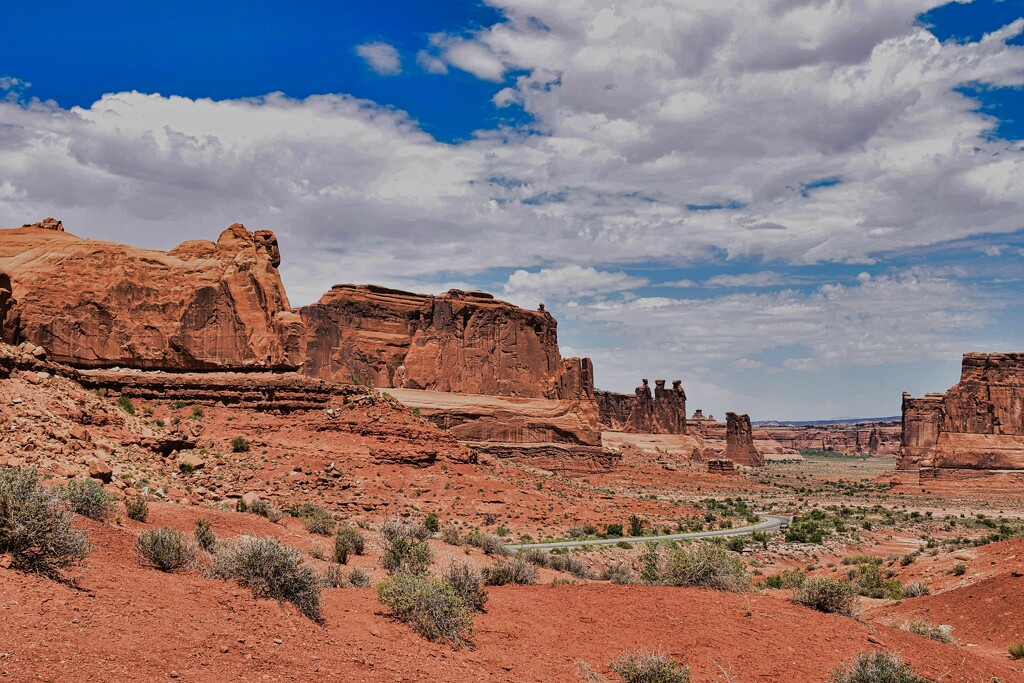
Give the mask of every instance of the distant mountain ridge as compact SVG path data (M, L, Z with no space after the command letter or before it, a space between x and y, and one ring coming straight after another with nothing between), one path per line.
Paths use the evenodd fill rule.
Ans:
M865 418L842 418L819 420L793 421L768 420L762 421L756 421L751 424L757 426L814 426L837 425L847 425L882 422L898 422L903 418L896 416Z

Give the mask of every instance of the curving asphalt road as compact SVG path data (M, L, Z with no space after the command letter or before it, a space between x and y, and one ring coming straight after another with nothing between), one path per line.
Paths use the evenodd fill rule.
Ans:
M760 523L753 525L731 529L723 529L712 531L693 532L655 536L628 537L588 540L517 544L506 545L505 548L511 551L533 548L542 549L552 549L602 545L614 545L620 543L641 543L661 541L697 539L715 537L725 537L747 535L757 531L775 531L780 530L782 524L791 522L792 517L784 515L763 515Z

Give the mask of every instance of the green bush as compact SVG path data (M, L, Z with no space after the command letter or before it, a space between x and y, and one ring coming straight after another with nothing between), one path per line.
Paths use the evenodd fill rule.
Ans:
M486 534L478 531L474 531L466 535L464 541L469 545L480 548L488 555L507 555L511 553L505 547L505 541L500 537L496 535Z
M611 670L617 674L623 683L689 683L690 679L689 669L673 661L666 655L655 653L646 653L639 651L620 654L618 659L608 665Z
M1016 660L1024 658L1024 642L1016 642L1007 647L1010 655L1012 659Z
M834 671L831 679L831 683L929 683L926 679L918 676L910 666L902 662L898 655L886 652L860 653L853 662L846 668Z
M963 576L967 570L967 566L963 564L957 564L951 568L950 572L955 576Z
M191 419L197 420L201 420L204 415L204 409L200 406L194 406L191 413Z
M785 534L786 542L811 543L821 544L826 537L837 531L845 530L845 524L842 520L819 509L814 509L807 513L793 518Z
M397 520L388 520L381 528L381 534L385 541L389 541L399 537L404 537L424 541L430 538L431 532L426 529L424 525L416 523Z
M548 567L549 553L539 548L529 548L518 552L522 557L533 564L539 567Z
M668 550L660 568L661 582L668 585L685 586L699 586L734 592L742 592L750 589L750 578L741 559L731 554L721 546L713 543L699 543L689 546L673 547Z
M160 571L169 572L182 568L192 563L195 557L195 547L186 539L185 535L175 529L166 527L141 532L136 542L136 551L140 557Z
M135 408L131 400L128 396L120 396L117 401L117 405L126 413L130 415L135 415Z
M483 579L480 572L475 569L469 562L455 563L454 560L443 573L441 579L446 583L451 586L467 606L472 610L483 612L488 596L483 589Z
M508 584L529 585L536 583L538 576L538 569L522 557L517 556L506 560L502 560L491 566L484 568L482 575L486 586L499 586Z
M347 564L349 554L362 555L365 549L365 540L360 532L353 528L348 526L341 526L335 534L334 545L334 560L340 564Z
M279 508L269 501L262 499L257 499L248 505L248 512L254 514L264 517L275 523L279 521L284 516Z
M232 452L239 453L249 452L251 445L249 441L240 436L237 436L231 440Z
M798 570L787 570L780 574L766 577L762 584L765 588L786 589L798 588L803 585L807 578L806 575Z
M587 579L590 575L588 568L578 557L566 554L567 555L551 554L548 559L547 564L553 571L567 572L579 578Z
M68 482L62 490L72 508L75 512L94 520L103 522L107 520L113 515L116 505L114 497L105 490L95 479L75 479Z
M644 527L647 522L634 513L630 518L628 531L630 536L633 537L642 536Z
M126 512L127 518L144 523L147 521L149 512L148 503L144 495L133 495L125 498L124 504Z
M383 568L390 573L425 574L429 569L432 559L432 553L430 547L424 542L409 536L396 536L390 540L385 536L383 540L383 554L381 560Z
M440 528L440 521L439 516L435 513L429 513L425 518L423 522L423 527L432 534L439 532Z
M321 510L312 515L303 517L302 520L306 530L310 533L323 536L331 536L334 532L337 522L325 511Z
M216 543L216 537L209 522L204 519L197 519L194 535L197 545L202 549L208 552L212 551Z
M227 580L235 580L251 589L255 597L267 597L290 602L309 618L318 623L322 621L320 602L321 584L314 570L303 563L300 553L295 549L282 545L277 539L242 536L229 543L220 544L213 556L213 560L210 571L213 576Z
M366 571L359 567L355 567L350 572L347 578L349 586L353 587L364 588L369 587L371 583L369 576Z
M902 625L903 629L936 641L948 644L953 644L954 640L951 634L951 627L936 625L924 620L914 620L910 622Z
M886 580L878 566L873 564L864 564L859 566L852 576L855 588L860 595L878 599L882 598L903 599L903 585L896 579L890 579Z
M855 589L847 582L826 578L808 578L792 597L792 602L810 607L820 612L837 614L847 616L853 616L857 601Z
M38 485L38 474L34 469L0 469L0 554L11 554L14 569L34 573L62 581L61 570L81 563L90 550L84 533L73 529L71 525L73 517L66 507L61 497Z
M608 581L613 584L624 585L632 584L634 581L634 577L629 568L622 564L617 564L609 566L605 569L601 576L602 580Z
M605 524L605 535L611 537L623 537L623 524L613 523L611 524Z
M469 607L452 586L438 579L419 574L397 573L377 585L378 598L390 611L395 618L408 623L425 638L431 641L446 640L456 644L466 643L473 626L472 613Z

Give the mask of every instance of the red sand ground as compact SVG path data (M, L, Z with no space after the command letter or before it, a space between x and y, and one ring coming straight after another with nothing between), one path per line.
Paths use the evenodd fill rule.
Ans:
M828 672L862 651L885 648L897 651L921 673L935 680L991 683L994 675L1005 683L1024 680L1024 665L980 652L943 645L906 632L819 613L767 595L738 595L698 589L603 585L506 587L490 589L487 613L477 617L473 647L458 649L428 642L386 617L372 589L335 589L324 592L326 626L317 626L288 606L253 598L246 588L202 577L197 571L169 575L139 565L131 546L140 528L167 524L190 530L197 516L212 518L215 531L226 537L242 532L277 535L300 548L314 541L292 521L285 528L254 516L162 504L153 506L149 524L127 523L124 528L80 520L96 547L80 577L81 590L0 568L0 677L15 681L309 681L583 681L580 663L607 675L604 665L620 652L634 648L659 649L691 665L695 681L826 681ZM361 556L355 563L369 566L374 558Z

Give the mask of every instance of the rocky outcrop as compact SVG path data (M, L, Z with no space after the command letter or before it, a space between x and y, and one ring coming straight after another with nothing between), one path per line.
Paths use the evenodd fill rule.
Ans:
M18 325L15 310L16 301L13 296L13 286L10 277L7 273L0 272L0 342L9 343L14 343L14 338Z
M927 469L1010 470L1024 470L1024 353L969 353L964 355L960 382L944 394L931 393L919 399L903 394L902 447L898 468L906 470L920 469L923 477Z
M185 242L167 253L77 237L64 231L59 221L49 219L26 227L0 231L0 270L9 274L16 303L6 316L4 336L13 341L27 340L46 349L50 359L80 367L118 366L167 370L209 370L296 369L301 362L302 321L290 308L276 265L281 261L276 239L270 231L250 232L237 223L223 232L216 243L200 240Z
M752 466L764 466L764 456L755 448L749 415L728 412L726 426L726 448L723 457L737 464Z
M422 295L369 285L336 285L316 303L298 310L306 326L304 375L340 381L357 381L379 387L405 388L463 393L557 399L574 399L593 395L593 372L589 360L569 359L564 363L557 346L556 322L549 312L524 310L485 293L451 290L440 296Z
M901 436L901 426L899 422L866 422L857 424L811 425L762 425L758 427L759 431L763 431L768 437L793 450L812 449L852 455L895 455L899 452Z
M665 380L655 380L655 388L653 396L647 379L643 379L641 385L636 388L633 395L602 391L595 392L601 422L607 429L623 431L629 433L672 434L686 434L686 396L679 380L674 380L670 389L665 387Z

